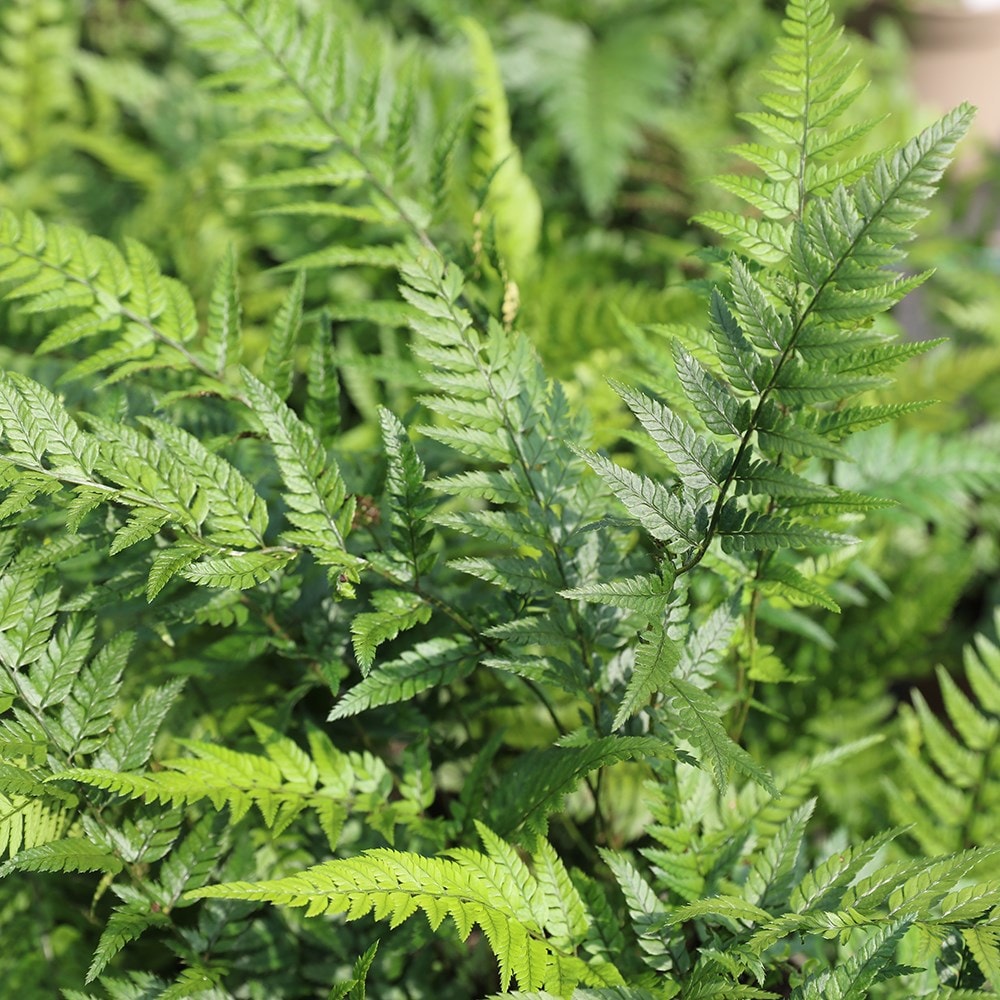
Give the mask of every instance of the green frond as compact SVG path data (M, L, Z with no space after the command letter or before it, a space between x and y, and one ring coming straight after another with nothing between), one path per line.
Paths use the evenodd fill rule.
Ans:
M448 684L470 672L474 665L472 648L466 639L457 638L436 638L419 643L396 659L378 666L339 700L329 715L330 720L348 717L364 711L410 699L430 688Z
M0 858L8 854L12 860L23 852L32 851L46 844L57 841L66 836L72 821L72 812L56 799L52 801L33 795L29 796L0 794Z
M46 226L30 214L20 218L5 208L0 215L0 280L15 290L21 308L34 312L69 314L42 342L39 351L54 351L97 336L103 348L91 348L89 358L72 368L64 378L75 378L138 360L147 365L154 359L182 368L193 356L185 345L195 337L199 326L190 294L182 284L162 276L149 255L130 242L127 260L112 243L67 226Z
M724 508L719 531L725 551L770 550L781 548L802 549L815 546L822 547L853 544L859 540L851 536L811 527L775 516L753 512L744 518L740 515Z
M160 867L157 880L148 890L160 903L164 910L170 910L179 902L186 891L202 887L208 880L219 861L220 857L228 848L228 835L219 833L220 826L216 816L208 814L200 817L179 842L175 844L169 855Z
M242 590L254 587L264 582L295 557L296 552L287 550L236 552L231 555L205 557L186 564L179 571L186 579L203 586L228 589Z
M167 715L173 707L183 688L183 680L173 680L146 693L131 706L126 715L116 720L108 739L92 759L95 767L118 771L131 771L146 765L152 754L154 742Z
M323 270L362 266L391 269L400 267L408 258L402 246L385 246L359 247L351 245L334 244L323 249L300 256L280 266L277 270L297 272L321 269Z
M374 942L357 960L352 970L352 979L345 983L336 984L332 989L328 1000L365 1000L366 994L366 978L373 962L378 948L378 942Z
M449 916L463 941L479 924L498 962L502 990L514 980L528 991L546 986L560 965L565 966L565 957L558 954L543 922L550 917L539 884L525 864L509 846L482 829L487 853L465 849L453 851L449 858L432 858L385 849L370 850L354 858L330 861L285 878L257 883L235 882L195 890L188 897L241 899L304 908L308 916L343 912L350 921L369 915L396 926L421 910L434 930ZM587 974L587 966L579 961L576 983Z
M498 248L514 280L522 280L530 266L540 238L542 223L542 206L538 193L522 166L520 152L511 139L509 110L496 56L486 30L471 17L463 17L459 23L470 45L476 94L474 163L480 182L488 179L485 207L494 226Z
M316 325L311 342L307 371L307 395L304 411L305 420L313 429L321 441L334 440L340 426L340 384L334 361L328 326L325 319Z
M544 902L546 914L542 921L556 947L566 950L573 948L583 939L589 928L589 914L586 904L575 886L562 860L547 841L540 839L534 859L534 874Z
M739 595L734 595L730 599L712 610L710 614L691 628L686 638L676 673L678 677L700 683L713 676L719 667L736 631L739 606Z
M312 810L334 844L345 817L344 802L350 801L364 764L359 759L357 769L347 756L340 758L335 773L323 774L297 745L260 723L254 725L266 755L239 752L201 741L184 741L190 756L161 761L157 770L130 773L105 767L73 768L58 772L54 777L102 789L120 796L179 808L207 800L218 811L228 807L235 823L256 807L266 827L277 836L306 810ZM342 792L344 803L332 799L327 786L332 784ZM183 863L183 853L178 853L177 864Z
M787 599L795 605L814 605L835 613L840 613L841 609L825 587L814 578L807 576L795 567L771 560L755 582L753 587L769 595L778 595Z
M671 551L683 553L696 546L700 539L699 525L707 525L708 507L703 504L696 508L685 497L674 494L661 482L631 471L600 455L582 453L583 457L619 499L628 513L654 537L664 542Z
M263 363L262 380L273 389L280 399L286 400L291 390L294 371L294 353L302 326L305 289L305 274L297 273L281 306L276 312L269 336Z
M732 460L732 455L720 452L710 439L700 438L685 422L656 400L613 381L612 385L646 429L652 439L668 459L683 483L695 491L719 485Z
M767 842L765 847L750 861L749 868L743 887L744 898L762 908L786 910L789 904L789 897L794 883L800 855L802 851L806 825L815 807L816 801L811 799L794 811Z
M837 908L848 885L855 881L861 872L879 853L883 847L899 835L899 831L891 830L871 838L859 845L835 852L825 861L806 873L791 893L789 904L792 910L799 913L817 910L829 910Z
M646 168L691 179L680 93L744 85L741 73L774 5L682 5L570 17L534 12L472 20L428 1L400 34L388 13L348 0L153 0L133 36L63 0L11 0L4 6L0 185L12 205L71 198L106 231L153 234L116 243L26 212L0 211L0 288L9 314L0 381L0 866L11 991L71 987L74 968L113 998L268 995L332 983L331 998L360 1000L376 991L478 990L523 1000L747 1000L986 995L1000 975L1000 847L994 827L1000 792L1000 650L984 636L966 649L964 677L944 671L892 712L892 672L992 570L993 491L1000 482L996 427L941 438L920 422L892 432L938 361L933 341L896 342L887 312L929 276L903 270L904 253L972 113L963 105L909 141L877 151L876 120L862 120L864 73L825 0L791 0L742 158L718 185L750 211L708 210L696 217L724 243L681 263L682 236L622 235L622 212L646 213ZM563 154L591 216L609 213L628 174L629 190L603 232L563 211L576 194L556 191L543 242L540 200L524 169ZM988 408L985 340L944 397ZM395 929L420 912L430 925L368 947L367 915ZM194 63L136 67L180 35L190 40ZM511 122L551 133L522 163ZM677 25L700 58L662 69ZM662 281L639 279L655 243L664 253ZM32 45L55 26L56 7L66 23L40 62ZM192 67L208 64L207 97L194 98ZM546 353L574 375L565 388L545 370ZM182 213L172 174L196 184ZM162 250L199 293L162 272ZM980 308L967 322L977 338L992 335ZM726 30L695 38L713 10ZM40 884L70 906L36 905ZM817 674L829 688L777 686Z
M810 976L791 996L798 1000L861 1000L870 995L870 988L881 981L898 976L900 972L895 960L897 946L909 928L910 921L902 920L887 925L871 934L860 948L834 969Z
M1000 977L1000 934L995 927L984 926L965 928L962 932L962 937L986 979L995 983Z
M354 500L348 497L343 479L336 464L328 455L316 432L290 409L273 390L243 368L243 379L254 414L260 421L271 444L286 487L287 519L295 529L283 533L286 539L309 549L321 563L331 567L331 573L356 574L357 559L345 551L345 538L350 530L355 508Z
M681 656L681 642L673 633L677 629L663 623L659 623L640 637L631 673L629 677L624 697L616 712L613 727L618 728L649 704L652 695L667 690Z
M268 513L264 502L244 476L230 463L204 446L197 438L172 424L144 416L139 421L152 431L172 455L185 461L184 472L195 481L208 509L205 525L213 540L221 545L252 547L262 546L268 522Z
M672 911L669 919L674 922L681 922L695 918L708 916L767 924L771 917L767 911L744 899L734 896L711 896Z
M78 754L93 753L102 746L112 722L113 714L123 675L134 640L132 633L119 633L106 642L97 653L78 673L69 694L62 704L59 721L60 727L52 733L70 761Z
M411 323L415 336L414 353L426 368L425 378L439 392L422 400L431 410L451 419L454 405L460 427L427 426L421 431L462 451L481 465L483 457L511 466L522 497L543 505L555 502L555 483L544 474L547 466L558 461L560 469L577 465L566 442L586 437L578 418L572 415L561 387L547 378L532 346L525 336L492 320L485 331L476 330L470 313L459 304L464 286L461 271L424 252L401 270L407 285L400 291L419 314ZM572 480L558 483L558 494L568 494Z
M530 750L522 754L504 778L491 803L491 826L506 836L521 835L531 844L545 835L549 816L560 808L566 795L574 791L587 774L598 769L623 761L674 757L674 750L664 740L649 736L608 736L590 742L583 746L562 746Z
M376 650L385 642L394 639L402 632L420 624L425 624L430 618L432 609L419 595L406 591L379 590L372 595L372 605L376 610L355 615L351 625L352 642L356 657L366 675L374 662Z
M237 264L235 253L231 249L218 268L213 284L209 303L207 331L202 348L209 359L214 375L223 382L229 366L238 364L241 345L241 310L238 285Z
M126 903L116 908L109 918L100 938L85 980L88 983L93 982L102 973L113 958L130 942L136 940L153 926L168 924L169 917L150 905L150 901L146 899L138 899Z
M673 677L668 684L664 706L670 725L691 742L704 759L720 787L725 788L729 780L730 770L735 770L749 777L772 794L777 794L772 777L746 751L730 738L720 718L719 707L705 691L680 677Z
M734 470L734 478L738 489L754 494L787 498L822 498L831 496L831 489L823 484L804 478L790 469L765 459L749 461Z
M168 525L186 534L179 552L170 555L170 573L162 556L151 572L150 597L154 596L169 577L203 554L208 558L184 570L189 579L215 586L249 587L265 579L290 553L264 551L240 553L229 547L259 548L268 522L265 504L238 470L182 429L154 418L140 418L153 437L146 436L126 425L88 416L89 431L83 431L56 396L23 375L4 375L0 377L0 429L13 463L28 470L28 491L20 494L21 503L33 501L39 492L52 493L62 485L72 486L75 495L68 505L69 522L77 528L89 512L102 503L123 506L131 511L115 533L109 551L113 555L161 533ZM36 487L37 478L51 482L51 488ZM209 541L199 547L203 530Z
M32 460L40 465L43 461L67 475L90 476L97 461L97 448L66 410L59 399L40 384L18 373L0 373L0 424L9 449L8 456L14 460Z
M86 839L77 836L61 840L54 840L20 850L0 867L0 878L14 871L55 872L84 872L99 871L115 874L123 868L123 861Z
M394 561L406 572L406 578L417 584L433 565L434 557L430 550L435 532L429 520L436 506L434 495L425 483L425 468L402 424L386 409L379 411L387 459L386 488L388 498Z
M854 122L842 127L838 123L863 89L847 85L856 68L850 61L841 31L835 27L828 5L820 0L789 3L772 69L764 77L777 88L760 96L767 110L741 115L770 141L765 144L745 144L736 150L764 172L762 177L724 176L720 185L748 202L769 220L764 241L740 217L717 212L705 213L698 220L734 240L746 254L766 264L781 264L791 246L790 224L800 217L807 199L828 191L834 176L849 183L864 166L864 158L833 167L842 153L866 134L875 123Z
M512 41L519 55L513 86L538 101L548 129L558 137L576 173L585 205L591 214L599 217L609 209L627 173L630 157L642 144L644 124L652 120L661 103L664 84L664 67L656 45L650 44L651 36L662 30L655 20L637 16L611 20L599 33L582 20L571 20L540 10L527 9L511 20Z
M750 412L748 404L737 397L728 386L709 371L676 340L673 346L673 356L678 378L685 394L709 430L718 435L739 437L749 426ZM732 380L736 388L748 391L753 387L748 383L742 382L737 369L737 377ZM726 356L720 343L720 358L722 366L726 367ZM734 370L731 365L726 371L732 379ZM737 358L733 355L734 365Z
M151 603L169 582L186 567L195 561L205 552L200 545L185 544L181 543L158 551L152 556L145 591L147 601Z
M719 233L748 257L764 265L777 265L785 261L791 249L791 236L781 224L721 210L710 210L701 213L696 217L696 221Z
M934 853L952 851L971 844L992 845L997 841L990 827L990 808L1000 792L993 775L1000 741L1000 657L990 641L979 635L965 650L965 664L969 695L947 671L939 667L937 677L943 704L943 718L935 714L919 691L912 692L912 706L903 707L904 738L896 745L901 771L889 779L890 805L894 819L912 824L911 834L926 851L933 846Z
M422 234L428 216L426 175L419 168L422 160L412 155L413 144L432 145L429 135L417 141L425 122L413 112L413 81L422 77L421 59L380 26L330 10L305 14L293 4L275 4L259 0L155 0L154 6L179 27L218 68L207 83L242 108L254 124L237 140L258 147L278 142L313 154L309 165L274 171L252 181L253 188L285 193L287 210L388 223L387 228ZM358 265L395 266L401 255L392 245L342 243L289 262L285 267L297 270ZM290 192L305 185L333 188L330 213L318 206L287 204L301 200ZM275 109L282 111L281 126L273 125Z
M655 993L643 988L620 986L598 987L578 988L572 992L573 1000L662 1000L667 994L660 992ZM514 991L500 994L493 994L486 1000L559 1000L564 994L557 994L546 991Z
M561 596L571 599L603 604L630 610L649 620L659 620L670 602L673 581L667 572L666 577L657 575L645 575L563 591Z
M996 449L988 437L980 438L975 434L953 438L939 438L908 432L895 434L886 426L851 440L846 449L851 464L844 463L837 477L840 486L893 499L903 508L943 527L948 523L956 527L964 524L964 510L974 497L994 488L1000 481L1000 464Z
M662 931L667 912L667 908L637 868L624 857L609 851L601 852L624 896L632 927L636 935L644 964L655 970L662 971L669 968L672 963L669 956L668 943Z
M826 317L828 307L836 313L843 295L864 300L869 294L863 282L867 272L890 265L903 256L898 244L910 238L914 224L927 212L922 206L943 172L956 145L970 125L974 111L964 104L933 124L894 153L879 160L851 191L839 187L831 196L810 201L791 259L795 276L818 291L811 311L818 320ZM883 308L877 296L872 303L876 309Z

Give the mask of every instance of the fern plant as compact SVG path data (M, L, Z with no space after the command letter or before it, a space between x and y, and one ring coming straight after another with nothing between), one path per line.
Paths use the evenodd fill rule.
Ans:
M643 455L596 451L585 409L572 406L518 325L518 274L537 250L535 229L515 217L532 189L518 160L488 38L474 22L464 25L477 69L465 116L443 129L420 97L421 55L351 10L257 0L154 0L216 67L209 84L243 109L248 147L286 145L306 161L253 179L269 210L304 218L326 245L280 264L292 277L262 352L249 351L235 254L221 259L203 305L135 239L118 246L76 228L3 209L0 219L0 279L16 308L46 329L37 356L56 360L60 386L45 386L42 365L0 373L0 668L0 876L17 887L25 877L101 873L83 909L101 926L88 965L65 995L99 979L108 995L364 995L367 980L412 996L460 987L469 995L654 998L968 995L901 957L945 958L950 941L995 937L996 884L978 876L991 851L953 848L889 857L896 829L852 845L845 830L807 835L817 777L874 743L874 737L786 768L756 758L741 739L759 689L796 677L762 630L790 606L832 612L859 518L891 501L844 486L835 473L852 437L913 408L857 401L928 345L893 342L877 319L924 279L897 270L907 242L973 113L963 106L897 149L851 156L873 123L850 123L855 68L824 0L791 0L763 109L746 116L763 137L740 151L758 169L719 181L752 207L746 215L713 210L699 219L730 241L703 334L678 334L669 371L613 388L640 422ZM417 397L409 412L359 403L360 420L340 405L341 380L360 401L357 359L340 366L330 322L408 326L408 340L387 339ZM613 804L618 775L642 776L647 837L629 852ZM363 292L311 315L309 277L329 275ZM295 913L387 920L394 932L381 945L333 920L302 921ZM479 190L452 198L449 161L468 153ZM479 205L470 246L447 214L454 202ZM969 944L986 983L993 953ZM424 947L431 957L405 968L403 957ZM377 274L395 270L398 292Z

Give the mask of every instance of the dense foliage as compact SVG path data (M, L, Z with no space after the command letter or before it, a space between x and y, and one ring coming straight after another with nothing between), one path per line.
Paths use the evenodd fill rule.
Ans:
M932 290L904 253L974 112L963 105L909 139L891 143L866 84L866 46L838 28L826 0L791 0L780 23L764 3L562 4L371 4L285 0L154 0L120 18L116 3L10 0L2 8L8 64L0 85L17 112L0 126L0 320L0 919L4 989L27 997L563 997L577 1000L959 998L993 995L1000 984L1000 664L994 616L1000 437L989 402L1000 354L977 282L994 265L983 247L938 237L944 281ZM914 289L957 329L956 345L901 338L891 310ZM720 170L710 196L699 169Z

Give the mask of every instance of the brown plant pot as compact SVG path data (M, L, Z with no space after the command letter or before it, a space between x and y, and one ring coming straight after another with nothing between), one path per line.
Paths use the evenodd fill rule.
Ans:
M959 5L950 6L915 0L910 6L907 23L913 46L912 70L914 85L919 99L930 108L943 113L965 100L978 107L974 134L996 149L1000 149L1000 9L977 10Z

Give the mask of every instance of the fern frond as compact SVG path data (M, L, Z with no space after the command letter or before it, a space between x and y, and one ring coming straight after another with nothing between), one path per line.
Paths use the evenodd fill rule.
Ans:
M655 538L665 543L670 550L684 556L699 544L702 536L699 527L707 526L709 507L705 502L696 507L682 495L678 496L660 482L624 468L597 454L584 455L585 459L623 504L628 513Z
M123 868L123 861L82 837L72 837L61 840L54 840L20 850L0 867L0 878L14 871L57 872L82 872L99 871L115 874Z
M179 427L149 417L140 419L154 437L147 436L130 427L93 416L86 418L91 430L83 431L56 396L24 376L0 375L0 429L13 465L25 469L29 491L20 495L21 502L31 502L37 493L36 480L50 480L53 490L68 484L76 493L68 508L70 523L77 527L87 513L102 503L123 506L131 513L115 533L109 551L113 555L171 528L181 536L177 552L158 555L150 572L148 595L151 599L174 574L183 571L188 579L209 586L246 588L260 583L297 552L293 549L269 549L262 547L268 517L264 502L243 475L233 466ZM275 400L275 419L280 421L279 401ZM257 551L241 552L232 545Z
M989 820L1000 789L993 777L1000 743L1000 654L993 643L981 634L965 651L965 665L970 695L965 694L961 687L942 667L936 672L944 708L944 720L938 718L918 691L913 693L911 706L903 707L903 739L896 745L902 773L889 779L890 803L893 817L912 825L911 834L927 853L954 851L971 843L989 847L997 842Z
M305 288L305 275L299 272L295 277L281 306L276 312L268 340L263 363L263 381L271 387L281 400L286 400L291 390L294 367L293 353L301 331Z
M374 661L376 651L381 644L397 637L401 632L428 621L431 615L431 609L419 595L403 591L380 590L372 594L372 605L376 610L355 615L351 625L352 644L363 673L368 674Z
M133 799L180 808L207 801L218 811L228 807L235 823L254 807L273 836L278 836L307 811L313 815L334 848L350 809L372 814L384 808L393 780L384 764L369 754L343 754L315 734L310 741L311 757L294 741L262 723L255 721L253 725L265 754L238 752L205 741L182 741L190 756L158 761L157 769L131 773L120 769L122 763L136 764L143 755L143 745L129 747L130 757L115 758L113 745L94 758L94 763L103 766L69 768L58 772L52 780L67 779ZM211 833L200 833L198 843L218 845L218 837ZM185 852L175 852L178 864L182 864ZM172 869L166 867L161 874L162 882ZM385 814L391 825L394 820L390 809Z
M325 795L316 789L316 779L311 783L285 778L280 767L268 756L240 753L211 744L194 741L186 744L194 756L164 761L161 770L141 774L120 772L97 768L74 768L59 772L56 776L100 788L127 797L179 807L208 799L219 811L228 805L236 822L255 805L268 828L281 832L306 808L323 809Z
M642 145L643 125L653 118L654 109L660 105L663 85L663 67L655 45L649 45L650 20L635 16L615 20L598 32L581 20L571 20L540 10L527 9L512 19L510 26L519 57L514 85L538 101L549 130L559 137L576 174L586 208L596 217L608 211L625 177L631 155Z
M803 844L806 824L815 807L815 800L810 800L794 811L769 840L764 850L751 860L743 890L744 898L763 908L786 910Z
M225 381L226 368L239 363L239 352L241 348L241 309L239 297L236 254L231 249L218 268L213 284L209 305L207 331L202 347L210 361L215 375L220 381Z
M962 932L962 937L984 975L991 982L996 982L1000 976L1000 935L995 927L983 926L966 928Z
M669 955L668 943L662 931L667 908L639 870L625 858L609 851L603 851L602 856L609 867L625 898L632 927L636 935L644 964L655 970L662 971L673 965Z
M677 627L662 622L641 638L635 653L635 660L623 699L617 710L613 724L616 729L648 703L652 695L668 689L675 669L681 658L681 644L675 634Z
M195 481L208 509L205 521L206 529L219 544L251 548L263 546L268 519L267 509L262 499L242 474L231 464L204 446L197 438L172 424L144 416L140 421L153 432L171 454L185 461L185 473Z
M402 230L429 242L424 228L429 215L426 178L418 169L422 161L409 154L423 120L412 114L413 90L422 73L418 56L398 45L387 30L330 12L305 17L294 5L232 0L156 0L154 6L179 26L219 69L206 83L239 103L257 124L237 139L254 146L278 142L314 152L310 165L267 174L254 180L254 187L286 192L286 208L318 217L331 214L291 194L297 187L317 185L334 189L337 215L385 222L390 233ZM366 245L340 243L286 264L292 270L360 265L393 266L400 260L398 250L375 243ZM275 108L282 112L281 127L271 127Z
M723 184L774 221L772 232L784 233L770 242L774 250L761 255L752 242L747 240L738 217L729 220L718 213L706 213L700 220L716 230L735 237L744 251L767 263L780 263L789 243L786 235L788 223L800 215L806 200L828 190L831 179L830 161L869 131L874 123L862 121L840 129L839 122L861 91L845 87L855 68L825 0L794 0L788 4L773 68L764 75L777 89L766 92L760 99L768 110L741 115L771 141L766 145L748 144L737 149L764 172L763 178L724 179ZM842 178L848 179L862 166L856 161L840 168Z
M178 698L183 687L183 680L173 680L146 693L131 706L125 716L117 720L109 737L92 759L94 767L118 771L131 771L146 765L152 754L154 742L164 721Z
M883 847L899 835L899 831L891 830L874 837L855 847L836 852L824 862L808 872L791 893L789 904L793 911L800 912L837 908L848 885L857 880L860 873L878 854Z
M40 344L40 352L62 349L83 340L98 337L102 348L92 349L89 358L72 368L64 378L75 378L138 360L140 367L156 362L185 369L191 363L207 371L207 367L185 346L197 336L198 326L194 305L188 290L178 282L161 275L151 255L130 242L127 259L112 243L69 226L47 226L31 214L19 218L6 208L0 214L0 281L13 287L22 308L34 312L69 314Z
M609 605L630 610L647 619L660 619L670 603L673 582L668 576L648 575L629 578L563 591L562 597Z
M730 770L734 769L748 776L771 794L777 793L773 780L766 770L757 763L750 754L730 738L720 718L718 706L706 692L689 681L674 676L667 687L664 707L670 724L688 738L705 759L721 788L728 783Z
M336 984L332 989L328 1000L365 1000L366 995L365 984L366 978L376 954L379 942L374 942L356 961L352 970L352 979L346 983Z
M856 952L832 970L811 976L791 994L797 1000L864 1000L873 985L899 975L900 970L895 961L896 947L909 928L910 922L902 919L875 931Z
M330 713L331 720L350 716L369 709L395 703L412 698L421 692L435 686L447 684L469 673L474 665L470 643L465 638L436 638L419 643L397 659L381 665L343 696Z
M315 431L292 411L271 388L243 368L243 379L254 414L260 421L271 444L286 487L287 518L295 528L283 534L289 542L308 548L321 564L329 566L332 574L346 576L346 583L357 580L358 560L345 550L345 539L350 529L355 507L353 499L349 498L339 468L327 455Z
M73 813L61 802L35 796L9 795L0 794L0 856L10 855L11 859L26 851L32 851L46 844L57 841L66 836L73 819Z
M237 882L197 889L188 898L223 898L252 900L305 908L307 917L325 913L344 913L349 921L368 915L396 926L421 910L435 930L445 918L450 917L463 941L477 924L481 927L498 961L502 989L506 990L513 979L527 991L551 986L554 976L569 987L592 980L589 966L560 948L549 934L549 921L565 930L565 915L561 904L553 911L547 904L547 893L515 851L485 827L479 827L486 853L465 849L452 851L449 857L433 858L385 849L370 850L354 858L327 862L286 878L260 883ZM576 939L584 932L585 912L577 896ZM551 864L551 854L535 858L535 867Z
M674 757L675 753L671 746L661 739L647 736L610 736L591 741L583 746L561 746L531 750L524 753L507 773L492 801L492 825L505 836L512 836L520 832L531 843L546 834L548 817L560 808L566 795L572 792L590 772L623 761Z
M102 933L85 979L87 983L93 982L104 970L117 953L129 943L140 938L150 927L169 924L169 917L158 909L151 906L151 901L147 899L138 899L126 903L116 908L109 918Z
M668 459L678 475L695 490L718 486L732 459L730 454L720 452L713 442L699 437L685 422L656 400L612 381L612 385L646 429L652 439Z
M514 280L522 281L531 263L541 234L542 206L537 191L522 166L520 152L512 140L510 132L510 116L496 55L484 28L470 17L465 17L459 23L470 44L476 91L476 109L473 119L476 126L474 163L481 182L489 178L485 207L493 222L498 248Z
M406 579L418 587L421 578L432 566L434 558L430 551L435 531L428 520L436 505L432 492L425 484L425 467L398 419L387 410L381 408L379 412L387 457L386 488L389 500L393 560L406 574Z

